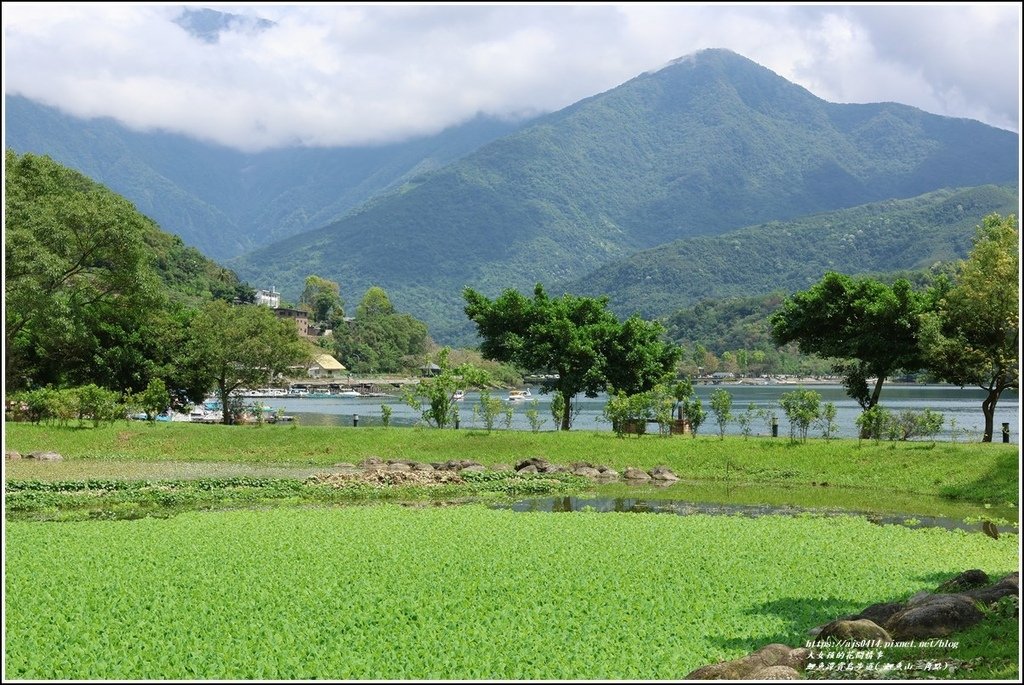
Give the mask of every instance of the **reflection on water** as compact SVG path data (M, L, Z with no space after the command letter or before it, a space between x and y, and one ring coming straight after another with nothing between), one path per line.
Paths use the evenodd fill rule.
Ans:
M937 527L949 530L981 531L981 523L967 523L962 520L953 518L916 516L908 514L888 514L812 509L805 509L788 505L747 505L708 503L673 500L647 500L639 498L615 497L588 497L561 496L523 499L510 504L505 503L493 504L493 508L508 509L519 512L544 512L551 513L589 511L605 512L648 513L684 515L702 514L717 515L736 515L754 518L769 515L799 516L808 514L830 516L864 515L870 522L880 525L901 525L913 528Z

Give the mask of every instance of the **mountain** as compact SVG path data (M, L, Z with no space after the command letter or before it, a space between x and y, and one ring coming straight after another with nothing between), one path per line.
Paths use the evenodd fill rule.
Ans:
M5 146L19 153L44 154L91 177L132 201L139 210L211 257L224 260L254 248L329 223L376 194L425 171L438 168L517 128L518 124L481 116L430 137L374 147L332 148L292 148L249 154L170 133L133 131L110 119L82 120L19 96L5 96Z
M1005 215L1019 212L1019 194L1016 186L987 186L941 190L908 199L883 201L787 221L773 221L714 236L703 236L671 242L609 263L583 277L560 284L557 289L580 294L609 295L611 308L622 316L636 312L648 318L663 316L702 299L757 295L779 290L789 292L806 289L830 270L851 274L923 269L937 262L965 258L970 248L975 228L986 214L996 212Z
M386 288L396 305L429 323L434 339L451 342L472 341L471 327L462 312L461 290L466 284L492 295L504 288L571 280L636 251L687 237L721 234L737 228L895 198L911 197L941 188L1017 182L1018 136L974 121L937 116L900 104L832 104L749 60L726 50L706 50L541 118L447 166L411 179L327 226L251 252L229 264L252 283L273 283L294 294L308 272L336 280L352 293L374 284Z

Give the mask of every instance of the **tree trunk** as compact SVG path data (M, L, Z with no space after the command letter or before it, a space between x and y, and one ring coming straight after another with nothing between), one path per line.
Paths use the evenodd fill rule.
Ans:
M868 406L863 408L866 410L872 408L878 404L883 383L886 377L880 374L879 374L873 390L868 402ZM866 439L870 438L866 425L859 430L859 439Z
M225 425L231 425L233 422L233 417L231 412L230 412L228 399L229 391L226 386L226 381L219 381L219 386L222 409L222 423Z
M1001 390L994 388L989 388L987 396L983 402L982 406L985 422L984 435L983 433L982 442L992 442L994 427L994 414L996 406Z
M571 422L571 414L572 408L571 404L573 396L567 392L562 392L564 412L562 418L560 429L566 431L570 430Z

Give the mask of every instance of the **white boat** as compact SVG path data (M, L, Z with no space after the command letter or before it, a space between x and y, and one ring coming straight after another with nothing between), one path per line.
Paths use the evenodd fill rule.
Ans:
M345 397L361 397L362 395L361 393L355 390L350 389L348 390L343 390L333 394L336 396Z
M524 390L511 390L506 400L512 402L520 401L524 401L532 398L532 394L528 388Z
M452 401L459 402L464 400L464 391L460 389L455 391L452 396Z

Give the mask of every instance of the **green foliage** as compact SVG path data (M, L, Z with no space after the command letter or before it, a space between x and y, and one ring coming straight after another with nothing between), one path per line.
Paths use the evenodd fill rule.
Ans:
M540 417L539 402L537 398L528 403L527 408L524 412L533 433L539 432L546 420Z
M147 420L151 422L155 421L157 415L163 411L169 406L171 398L164 382L158 378L151 379L145 390L137 397L137 402L145 412L147 416Z
M872 439L877 443L884 437L888 435L890 426L894 424L893 416L891 411L879 405L877 405L861 413L856 419L856 424L860 429L861 437Z
M835 404L831 402L826 402L822 407L818 418L816 422L822 431L822 436L826 441L834 438L837 430L836 418L837 410Z
M994 409L1004 389L1019 387L1019 235L1017 216L1012 214L1004 218L997 214L989 214L976 229L974 245L966 261L961 262L953 288L937 288L933 295L937 301L937 312L924 318L923 335L929 369L939 378L960 385L977 385L988 392L981 408L985 417L984 442L992 441Z
M340 296L340 287L338 283L315 275L310 275L305 280L305 286L299 299L299 305L308 309L313 321L329 329L335 329L340 325L344 316L343 302Z
M861 428L862 436L877 441L885 438L891 441L906 441L915 437L934 438L940 432L944 422L944 415L928 408L922 411L908 410L901 410L898 414L880 406L875 406L872 410L863 412L857 419L857 425Z
M734 417L731 410L732 404L732 396L726 389L716 389L712 394L710 398L710 404L712 411L715 415L717 423L719 427L720 439L724 439L726 424Z
M922 195L880 201L823 212L820 206L769 221L713 235L687 237L611 260L582 277L561 284L566 290L583 294L608 294L610 309L620 314L636 312L645 317L667 317L670 333L675 340L686 341L691 324L672 325L678 310L694 310L684 317L719 329L713 334L696 334L692 337L720 355L723 350L752 349L748 336L755 332L759 342L769 337L756 310L762 307L757 301L774 293L802 291L822 278L826 272L841 267L846 274L866 275L923 270L964 257L970 249L969 231L987 214L1016 212L1020 201L1016 185L957 188L948 185ZM710 298L731 303L729 312L701 311L700 305ZM731 321L748 316L756 328L732 327ZM770 345L756 349L771 350Z
M608 386L633 394L648 390L671 375L679 355L679 348L662 340L663 328L658 324L632 317L621 323L607 310L605 298L583 298L566 294L557 299L550 298L538 282L531 300L511 288L493 301L470 288L464 289L465 313L475 324L482 339L481 352L487 358L512 363L528 371L558 374L553 390L561 397L560 428L569 431L573 414L572 399L578 392L592 398Z
M196 512L163 519L62 523L8 522L5 532L5 675L13 680L587 680L674 680L704 664L736 658L763 646L766 634L787 644L803 644L807 629L877 602L903 599L922 587L922 578L949 575L950 569L979 568L997 576L1018 566L1018 536L1006 535L999 540L937 529L921 530L876 525L857 517L622 516L597 513L535 515L470 507L418 508L378 505ZM797 554L793 540L810 549L836 549L836 554ZM333 636L352 648L330 650L324 636ZM545 592L522 592L538 578L545 578ZM771 559L775 573L765 574L765 559ZM494 640L494 635L517 635L515 640Z
M381 421L382 425L386 428L390 425L390 421L393 411L391 406L387 404L381 404Z
M206 388L216 387L223 410L225 424L233 423L239 408L233 407L231 393L241 387L258 387L269 384L292 365L301 363L309 357L309 346L299 339L295 326L289 321L277 318L269 308L255 305L233 306L221 301L212 301L203 306L190 326L188 345L185 351L183 363L198 378L203 380Z
M453 368L449 361L450 349L446 347L440 350L437 362L440 370L431 377L421 378L415 386L407 386L404 390L404 399L411 408L421 412L422 420L428 425L438 428L445 428L456 423L458 413L458 405L454 398L455 390L467 387L484 387L490 380L486 372L466 363Z
M478 406L479 415L482 417L486 431L491 432L494 427L494 423L497 417L504 409L504 404L500 398L492 397L488 390L481 390L479 395Z
M415 370L422 355L426 352L429 340L426 325L407 314L401 314L396 311L385 291L377 286L368 290L357 307L355 319L335 327L333 331L335 356L354 373L390 373Z
M820 406L821 394L815 391L802 388L782 394L778 400L790 424L790 438L795 441L798 436L801 442L806 442L808 432L811 424L820 417L821 410Z
M694 396L683 399L681 405L681 411L685 419L689 424L693 437L696 438L699 430L706 418L707 412L703 407L700 397Z
M883 382L898 370L914 371L924 365L918 339L920 317L928 305L923 294L913 291L909 281L900 278L891 286L870 278L856 279L830 271L812 288L789 297L770 318L773 337L779 346L796 341L801 352L835 359L833 370L840 375L847 392L864 410L878 404ZM869 380L873 381L873 388L868 387Z

